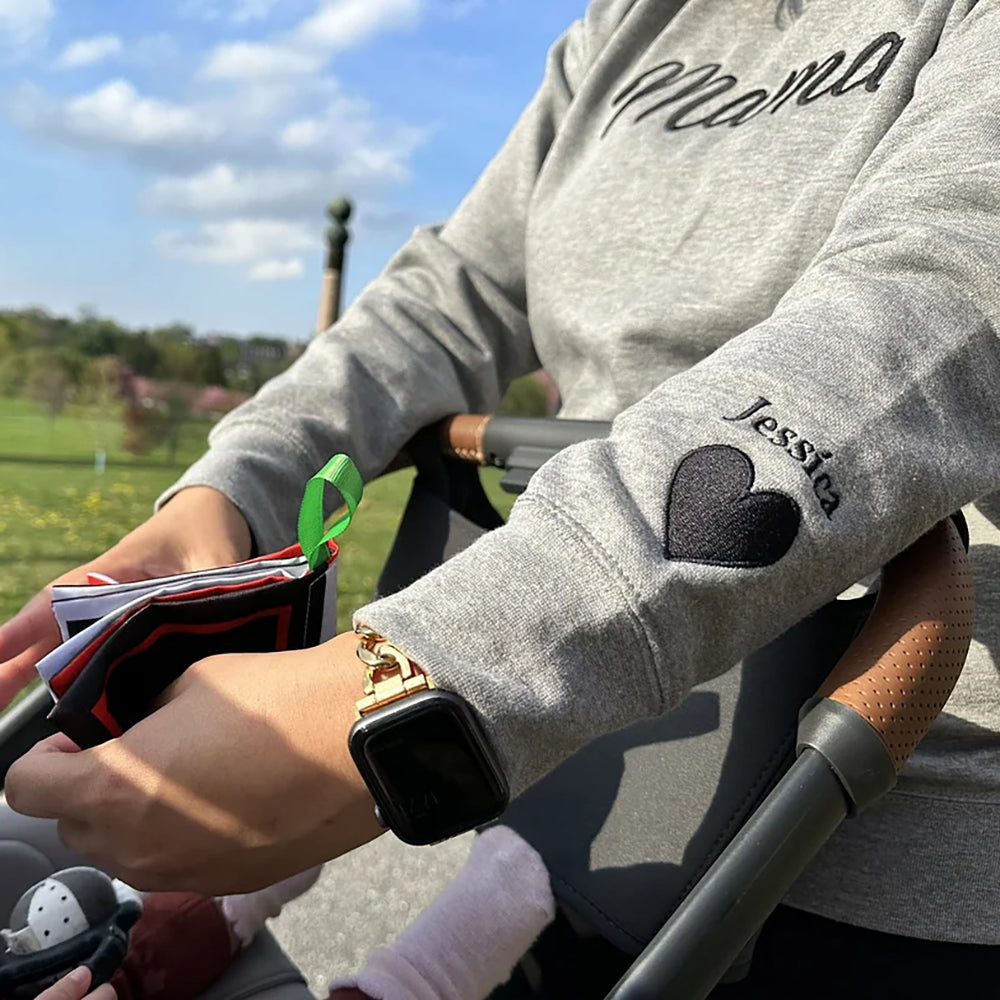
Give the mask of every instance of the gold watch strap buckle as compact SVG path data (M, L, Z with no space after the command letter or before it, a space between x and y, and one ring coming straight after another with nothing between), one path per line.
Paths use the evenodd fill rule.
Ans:
M359 638L357 656L365 666L364 697L355 704L360 716L424 690L434 689L435 685L430 677L395 646L379 634L360 624L354 631Z

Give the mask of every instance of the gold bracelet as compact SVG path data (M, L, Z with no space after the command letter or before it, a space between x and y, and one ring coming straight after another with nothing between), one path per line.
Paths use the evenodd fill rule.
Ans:
M357 625L354 630L359 639L356 654L365 666L364 697L356 703L356 709L359 717L418 692L435 688L433 680L420 666L413 662L394 645L378 633L364 625Z

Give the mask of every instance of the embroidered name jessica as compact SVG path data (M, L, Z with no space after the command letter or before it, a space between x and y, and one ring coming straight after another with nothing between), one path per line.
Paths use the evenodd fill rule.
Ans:
M791 71L776 89L756 88L721 104L712 103L739 85L738 79L731 74L718 75L722 64L712 63L690 69L681 60L670 60L647 69L612 98L612 106L615 110L601 134L602 139L630 109L638 110L630 122L635 125L657 112L671 110L663 125L665 132L695 127L740 126L766 112L773 114L793 99L796 106L804 106L824 96L839 97L859 87L870 93L876 91L898 55L905 41L898 33L889 31L873 40L840 72L847 57L845 50L836 52L820 63L813 61L801 69Z
M812 482L814 492L826 517L830 520L840 504L841 496L828 473L819 471L825 462L833 458L833 453L819 448L796 431L787 426L779 426L778 420L761 412L772 404L765 397L759 397L748 408L733 416L724 416L723 420L734 423L748 421L751 428L772 444L783 449L790 457L802 465L803 470Z

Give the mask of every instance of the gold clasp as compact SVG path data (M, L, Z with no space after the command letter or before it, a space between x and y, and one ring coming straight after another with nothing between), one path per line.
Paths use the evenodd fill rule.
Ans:
M359 716L418 692L436 687L430 677L395 646L378 633L364 625L359 625L354 628L359 640L356 653L359 659L365 666L364 692L366 697L355 703Z

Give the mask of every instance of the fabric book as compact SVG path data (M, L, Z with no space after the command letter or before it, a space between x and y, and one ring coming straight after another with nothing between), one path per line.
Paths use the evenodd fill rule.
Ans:
M52 588L52 609L63 642L36 665L56 704L49 716L56 726L84 749L118 736L154 710L159 697L192 663L217 654L270 652L311 647L336 635L338 536L347 528L362 497L361 475L347 456L336 456L307 484L299 517L299 542L281 551L233 565L150 580L122 583L94 575L85 585L59 585ZM347 510L328 527L323 520L325 485L333 484L342 497Z

